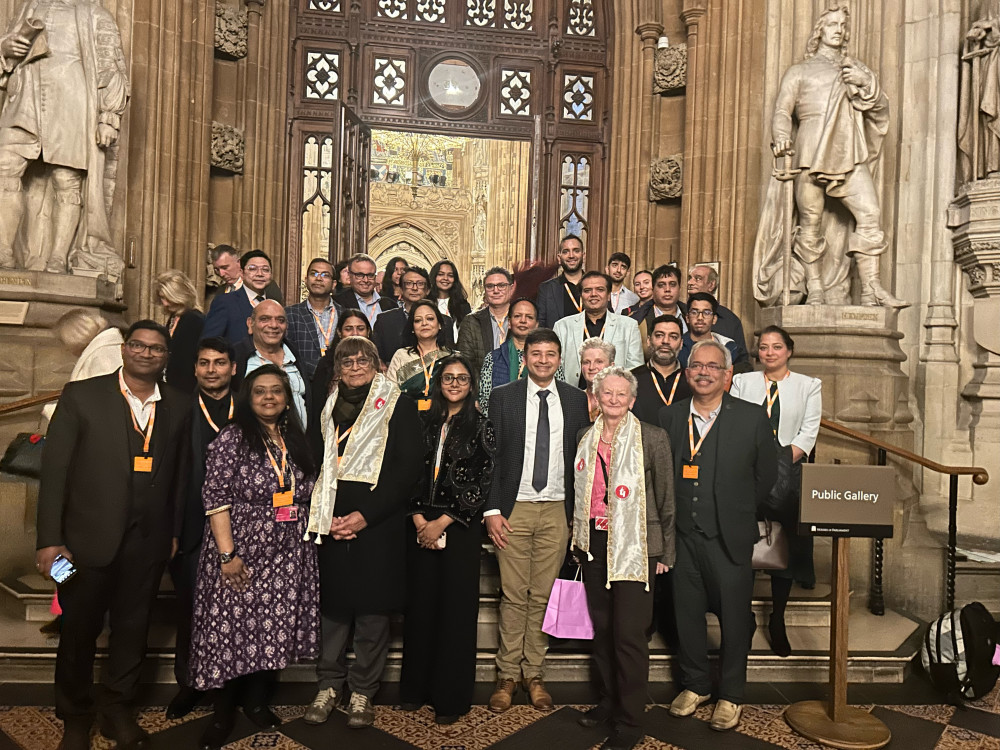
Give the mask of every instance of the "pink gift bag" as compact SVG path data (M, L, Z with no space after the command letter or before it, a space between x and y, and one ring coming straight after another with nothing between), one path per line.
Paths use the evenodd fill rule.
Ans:
M574 580L556 579L550 595L541 631L555 637L567 639L592 640L595 635L588 608L585 589L581 577L582 566Z

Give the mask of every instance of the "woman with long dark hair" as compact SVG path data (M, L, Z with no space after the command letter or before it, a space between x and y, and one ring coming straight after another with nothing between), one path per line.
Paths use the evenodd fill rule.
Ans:
M431 388L431 403L425 423L424 444L425 450L421 489L409 504L412 523L407 543L407 571L408 601L404 629L405 644L400 691L403 710L416 710L429 702L434 709L437 723L451 724L470 709L475 679L481 537L481 509L490 489L494 467L495 436L491 422L476 409L477 394L470 364L461 354L451 354L440 361L441 373Z
M457 341L459 326L466 315L471 313L471 306L468 300L466 291L459 276L457 268L451 260L443 259L434 264L431 268L429 275L429 298L436 301L442 314L450 316L454 321L454 334Z
M438 361L453 352L445 343L444 318L436 304L430 300L424 299L412 304L403 338L404 346L393 355L386 372L386 377L397 384L403 393L417 400L421 411L426 410L431 405L430 392L438 366Z
M247 374L237 397L234 419L209 446L202 496L211 533L206 535L199 563L194 609L190 672L196 690L218 689L213 719L201 737L201 748L218 748L225 745L234 725L237 701L241 699L245 714L256 726L266 730L282 723L266 704L279 670L296 661L315 658L319 650L319 578L315 545L304 541L307 508L316 476L314 461L293 403L290 383L284 370L269 363Z
M380 296L389 299L395 299L397 302L402 298L400 284L401 278L408 265L405 259L399 256L395 256L390 259L386 265L380 288Z

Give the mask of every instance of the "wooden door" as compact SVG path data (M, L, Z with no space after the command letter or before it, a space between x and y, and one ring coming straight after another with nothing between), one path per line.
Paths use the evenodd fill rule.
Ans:
M368 232L369 206L369 176L371 153L371 130L346 104L338 107L339 113L334 126L334 138L340 143L339 180L339 191L335 190L333 205L340 209L332 211L330 258L335 261L349 257L354 254L366 252Z

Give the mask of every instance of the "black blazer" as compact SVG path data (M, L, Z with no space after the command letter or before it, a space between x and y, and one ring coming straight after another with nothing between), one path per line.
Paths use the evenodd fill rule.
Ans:
M102 568L112 562L126 531L132 500L132 460L128 432L133 429L129 406L119 391L118 372L66 384L46 436L37 512L37 548L65 545L80 565ZM151 553L156 561L166 560L170 555L172 538L179 536L189 471L189 397L161 382L154 425L152 485L143 526Z
M564 317L564 304L563 300L566 293L563 284L563 274L558 274L553 278L548 280L539 285L536 301L538 312L538 324L540 328L552 328L557 321Z
M720 411L712 429L717 434L715 463L714 492L718 527L728 556L737 564L749 564L753 547L758 540L757 509L768 496L777 478L777 457L772 433L766 411L762 406L743 401L724 393ZM688 418L691 402L689 398L661 408L659 416L661 426L667 431L674 457L675 487L688 480L682 479L682 468L689 452Z
M496 465L504 469L495 473L484 510L499 510L504 517L509 517L514 508L521 479L524 461L524 439L526 428L527 378L495 388L491 393L489 411L496 435ZM563 441L566 519L571 524L574 505L574 466L578 433L590 425L588 399L584 391L560 381L553 380L559 396L563 417Z
M388 364L397 350L405 346L410 346L416 343L407 339L407 329L408 313L402 308L396 308L380 314L377 318L373 329L372 338L379 353L379 357L384 363ZM444 316L444 321L442 331L442 345L454 349L454 328L452 319L448 316Z
M194 393L197 386L194 370L198 352L198 348L205 322L205 315L197 310L186 310L181 316L168 345L169 357L164 376L168 384L186 393Z

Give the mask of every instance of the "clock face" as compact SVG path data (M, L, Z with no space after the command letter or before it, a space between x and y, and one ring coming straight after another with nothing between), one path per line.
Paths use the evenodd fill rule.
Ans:
M465 61L457 59L447 59L434 66L428 76L427 83L430 97L438 107L449 112L460 112L466 110L477 102L481 89L482 83L476 70Z

